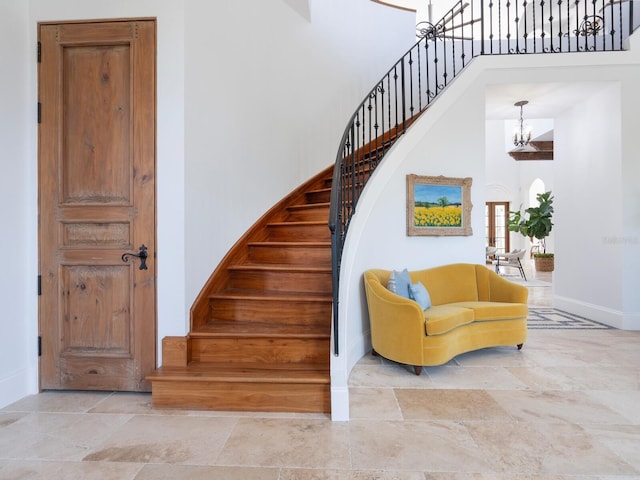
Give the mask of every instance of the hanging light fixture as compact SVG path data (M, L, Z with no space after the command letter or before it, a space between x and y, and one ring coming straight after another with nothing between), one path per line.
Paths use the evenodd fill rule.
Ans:
M523 117L523 106L529 103L525 100L520 100L513 105L520 108L520 113L519 122L516 127L514 131L513 142L516 147L523 147L529 144L532 135L531 128L528 126L525 128Z

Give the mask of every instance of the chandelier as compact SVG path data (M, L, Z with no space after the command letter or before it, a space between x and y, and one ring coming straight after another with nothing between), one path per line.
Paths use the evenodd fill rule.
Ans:
M531 139L532 132L530 127L528 125L525 129L523 117L523 106L529 103L525 100L520 100L513 105L520 108L520 114L519 121L514 131L513 142L516 147L522 147L528 145Z

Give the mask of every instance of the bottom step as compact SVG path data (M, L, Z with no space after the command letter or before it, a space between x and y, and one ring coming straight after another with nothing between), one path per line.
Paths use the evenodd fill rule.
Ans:
M330 413L330 371L318 370L318 365L308 366L297 364L275 366L271 369L260 366L231 366L227 364L193 363L186 367L161 367L146 378L152 383L152 403L154 408L165 408L207 410L279 412L312 413Z

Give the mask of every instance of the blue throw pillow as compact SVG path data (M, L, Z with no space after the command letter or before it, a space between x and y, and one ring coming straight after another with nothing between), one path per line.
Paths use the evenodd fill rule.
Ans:
M395 271L396 293L401 296L407 298L411 298L409 288L411 285L411 279L408 270L405 268L402 272Z
M426 288L420 281L415 284L410 285L410 298L417 302L423 310L430 308L431 302L430 296Z

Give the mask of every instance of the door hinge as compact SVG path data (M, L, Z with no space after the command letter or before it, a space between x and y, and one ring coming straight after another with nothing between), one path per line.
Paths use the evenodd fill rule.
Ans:
M38 337L38 355L39 357L42 356L42 339L40 335Z
M37 295L40 296L42 295L42 279L41 275L38 275L37 278Z
M41 111L42 109L41 102L38 102L37 105L37 123L40 124L41 122Z
M41 43L39 40L37 43L37 62L40 63L41 63L42 48Z

